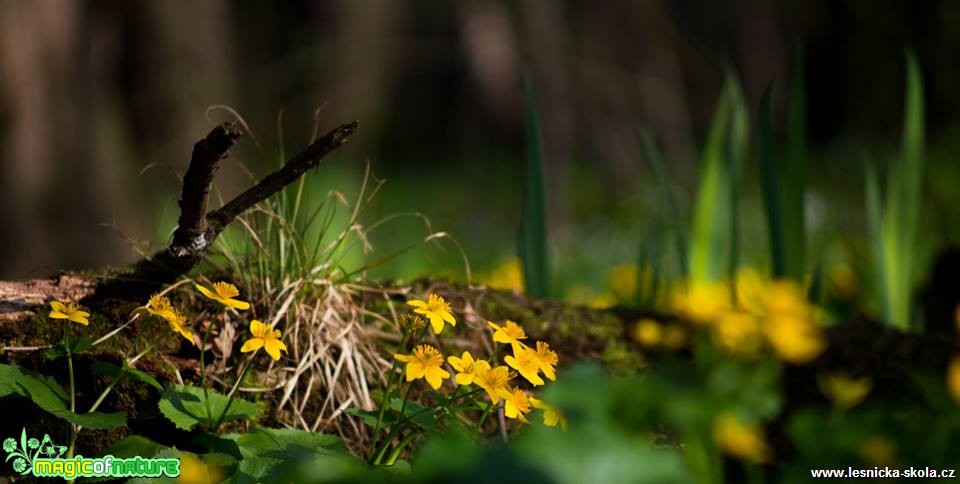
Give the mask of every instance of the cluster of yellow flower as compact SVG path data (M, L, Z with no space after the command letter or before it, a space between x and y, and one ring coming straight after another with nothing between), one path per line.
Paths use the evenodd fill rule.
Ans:
M744 277L738 279L735 295L728 284L691 283L673 293L673 306L676 312L694 323L709 327L714 341L718 346L736 355L750 357L755 356L767 345L784 360L797 364L804 364L819 356L825 347L823 332L818 320L819 310L807 300L800 286L790 281L764 281L758 278Z
M476 359L469 351L465 351L459 356L449 356L446 360L440 350L428 344L417 344L411 354L394 354L395 359L406 364L405 377L407 382L423 378L435 391L442 386L443 380L451 378L451 373L444 369L445 360L457 375L452 378L456 384L462 386L475 385L485 392L494 406L504 401L504 417L527 422L526 416L535 408L543 410L543 421L545 425L566 427L566 420L560 411L510 383L514 376L511 372L511 368L533 386L540 386L544 384L541 374L551 381L555 380L558 357L546 342L536 341L533 348L523 342L527 337L524 330L513 321L506 321L503 326L488 322L489 327L494 331L492 337L494 342L511 346L512 354L502 358L506 365L497 365L483 359ZM449 303L438 295L430 294L426 301L412 300L407 303L415 308L414 312L427 318L436 334L441 334L445 323L455 326L456 322ZM417 327L414 318L402 317L402 327L409 331Z
M178 334L195 346L199 346L197 338L189 327L187 316L179 309L175 308L167 297L160 294L154 294L149 299L146 305L138 307L134 311L158 317L167 322L172 332ZM281 332L254 318L250 323L251 338L246 341L240 351L245 353L258 350L262 347L276 362L281 356L281 351L286 352L287 348L281 340ZM238 288L232 284L220 281L213 284L211 289L196 283L195 288L207 298L217 302L227 308L246 310L250 308L250 303L236 299L240 294ZM65 319L85 326L89 324L89 312L84 311L74 302L55 300L50 302L51 311L48 316L53 319Z

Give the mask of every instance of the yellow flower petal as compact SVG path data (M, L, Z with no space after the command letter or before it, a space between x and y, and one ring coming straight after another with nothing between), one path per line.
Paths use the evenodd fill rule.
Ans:
M274 361L278 361L281 356L281 350L285 352L286 348L285 344L277 339L270 338L266 340L264 344L264 348L268 354L272 357Z
M250 339L245 342L241 349L241 352L244 353L258 350L259 349L264 346L264 339L255 337Z

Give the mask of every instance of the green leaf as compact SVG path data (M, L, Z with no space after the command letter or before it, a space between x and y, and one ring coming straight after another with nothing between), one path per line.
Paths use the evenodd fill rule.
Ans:
M412 422L425 429L431 429L435 427L436 423L434 418L435 410L429 409L418 403L413 401L408 401L403 413L405 417L410 418ZM403 400L399 398L393 398L390 403L390 408L399 414L403 404Z
M686 278L689 272L687 261L687 236L684 225L672 191L670 182L667 176L662 154L648 131L641 127L640 132L645 148L647 157L661 190L661 196L667 208L667 219L671 225L677 258L681 277ZM642 277L642 274L638 273L638 277ZM638 283L638 288L642 286Z
M784 262L785 275L799 282L804 281L806 274L806 262L805 191L806 122L805 75L802 49L798 47L796 52L790 93L789 114L789 122L787 132L785 165L781 173Z
M784 244L783 212L781 205L782 194L776 160L776 148L773 136L771 116L771 95L772 83L769 83L763 93L758 116L758 152L761 187L767 221L774 278L781 278L786 276L786 250Z
M365 425L371 428L375 428L379 418L379 410L368 411L358 407L349 407L343 410L343 412L349 415L360 417ZM381 423L381 427L394 423L396 420L396 416L390 412L385 412Z
M178 385L165 390L161 397L158 406L162 414L179 428L189 430L199 424L208 427L213 426L226 407L228 400L226 396L209 390L205 392L201 387ZM254 403L235 397L222 421L246 419L256 419L260 411Z
M721 279L729 265L731 256L734 252L734 242L731 236L731 227L735 226L732 188L734 187L731 156L733 150L728 142L734 101L733 79L729 79L717 107L702 156L700 169L701 173L694 213L690 250L690 267L691 279L698 282L712 282Z
M532 86L528 80L526 92L527 150L524 167L524 180L521 210L520 228L518 232L518 252L522 263L525 288L525 292L532 297L543 298L549 296L548 277L548 258L547 253L544 176L538 114Z
M28 398L44 410L66 421L92 429L101 429L119 426L125 424L125 416L124 412L108 413L95 412L83 414L77 414L69 410L69 396L57 382L51 377L13 365L0 364L0 396L11 395L17 395Z
M128 366L122 368L116 365L107 362L97 361L91 367L91 372L95 374L107 375L117 379L126 377L135 379L149 385L162 392L163 388L155 378L147 373Z
M345 455L340 438L336 436L293 429L256 428L246 434L232 434L224 437L235 440L242 456L238 466L235 482L271 482L267 477L278 472L289 471L290 467L312 461L321 456L334 455Z
M92 343L91 337L83 336L75 339L68 337L61 341L57 344L46 349L44 353L45 357L49 360L55 360L59 358L67 356L68 352L74 355L82 353L91 347Z
M127 458L135 456L139 456L147 458L153 457L160 449L164 448L164 446L145 437L137 435L132 435L122 439L103 450L100 455L104 456L109 455L120 458Z

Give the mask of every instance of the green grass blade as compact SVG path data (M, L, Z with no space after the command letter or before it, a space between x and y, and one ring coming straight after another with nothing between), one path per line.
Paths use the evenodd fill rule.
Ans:
M739 181L749 147L749 115L744 94L740 85L733 73L728 73L726 85L731 107L730 129L728 134L727 159L729 174L727 181L727 194L729 201L730 220L729 229L729 249L727 261L727 275L731 283L731 296L735 301L737 292L737 271L739 263L739 236L740 230L738 196L739 192Z
M869 159L864 162L865 186L865 202L869 233L874 262L874 269L876 276L876 293L878 294L879 302L885 318L889 312L887 298L886 273L884 266L883 212L879 183L877 174L874 165Z
M798 48L795 59L793 78L791 85L789 107L789 120L786 143L785 165L782 174L782 211L785 275L799 282L803 281L806 275L806 232L804 212L806 146L806 105L803 56L802 51Z
M774 278L781 278L787 276L786 261L786 250L784 246L783 212L781 205L782 196L776 160L776 148L772 128L770 97L771 97L772 82L765 89L761 99L760 107L757 124L758 136L758 154L761 188L768 227L773 274Z
M667 211L667 218L671 223L673 231L675 248L681 277L686 278L689 274L687 262L687 236L684 225L679 221L683 220L678 209L669 180L667 176L662 154L649 132L644 127L640 127L640 133L645 149L647 158L656 178L658 186L661 191L661 196Z
M912 293L914 252L922 191L923 174L924 116L924 96L920 69L913 54L908 51L907 56L905 107L901 157L894 168L889 171L884 225L883 229L884 245L883 249L885 276L885 287L888 306L887 320L891 324L904 330L913 326L911 292Z
M532 85L528 82L526 91L527 147L524 169L524 182L522 199L520 227L518 233L518 254L522 263L526 294L539 298L548 297L548 262L546 242L545 195L539 122Z
M690 245L689 264L691 279L697 282L706 282L717 281L723 276L724 264L731 249L730 232L731 216L730 197L727 192L731 176L727 159L726 140L731 107L726 88L717 107L702 156L700 169L701 173L697 194Z

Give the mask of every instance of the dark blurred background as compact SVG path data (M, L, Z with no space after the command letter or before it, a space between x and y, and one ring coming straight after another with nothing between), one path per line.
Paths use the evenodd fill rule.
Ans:
M774 116L782 125L789 76L797 46L802 46L806 67L810 144L810 207L814 244L829 244L830 234L861 228L863 153L882 158L896 154L902 117L904 48L913 47L924 71L927 92L929 160L927 206L933 245L956 238L959 230L944 221L956 216L958 171L955 161L960 101L960 3L949 1L623 1L611 2L542 1L244 1L0 0L0 279L35 277L66 269L99 268L136 259L129 240L163 245L177 217L178 175L185 171L192 145L216 123L233 117L215 105L228 105L247 120L263 152L247 136L218 173L218 189L227 198L251 183L247 170L262 177L278 162L280 145L288 156L305 145L313 129L316 111L321 131L357 118L360 133L314 175L311 190L339 189L355 196L366 159L386 182L367 215L372 219L403 211L428 214L435 229L452 233L477 265L495 264L513 255L524 145L524 79L528 77L538 98L546 164L550 241L559 265L575 268L586 258L604 267L635 261L639 224L656 196L636 127L646 125L663 147L682 207L690 205L697 174L697 154L728 67L739 75L753 113L765 84L773 79ZM455 268L459 257L429 248L395 263L384 275L407 275ZM380 244L403 245L396 238L424 236L420 225L382 235ZM758 215L745 217L746 244L764 232ZM757 190L747 183L744 198Z

